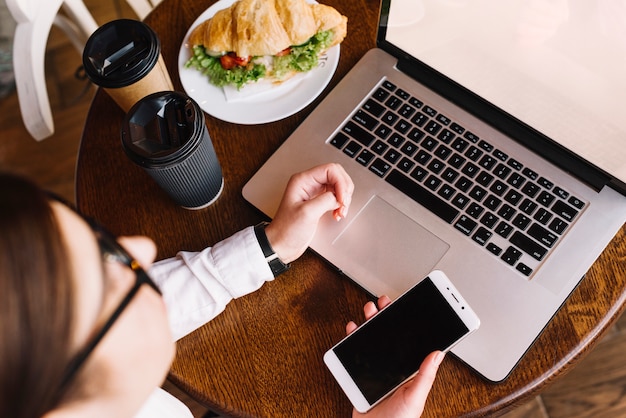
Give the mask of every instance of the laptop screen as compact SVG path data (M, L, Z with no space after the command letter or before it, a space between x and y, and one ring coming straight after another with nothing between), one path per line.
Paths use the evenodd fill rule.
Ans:
M384 0L381 16L381 32L386 42L422 63L547 137L621 182L626 183L626 63L626 0Z

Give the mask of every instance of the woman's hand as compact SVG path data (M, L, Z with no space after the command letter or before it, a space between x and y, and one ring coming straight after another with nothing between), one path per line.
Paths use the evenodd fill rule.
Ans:
M334 219L338 221L346 217L354 188L354 183L340 164L325 164L294 175L290 178L275 217L265 230L271 246L282 261L288 263L298 258L308 247L315 233L320 218L328 212L332 212Z
M422 414L426 400L435 378L439 365L444 357L444 352L436 351L427 356L422 363L418 373L415 377L398 388L395 392L372 409L366 414L362 414L355 410L353 412L353 417L372 417L391 418L418 417ZM366 319L372 318L379 310L373 302L368 302L364 307L364 311ZM380 309L388 305L391 301L387 296L383 296L377 301ZM353 321L346 325L346 330L348 334L355 330L357 326Z

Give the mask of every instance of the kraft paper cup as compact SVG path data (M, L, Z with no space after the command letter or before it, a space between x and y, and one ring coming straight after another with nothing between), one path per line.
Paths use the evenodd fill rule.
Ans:
M154 92L167 91L173 90L173 86L168 72L160 52L160 41L154 31L143 22L129 19L120 19L109 22L97 29L89 38L83 52L83 64L86 74L93 83L105 89L108 93L124 111L128 112L133 105L142 98Z

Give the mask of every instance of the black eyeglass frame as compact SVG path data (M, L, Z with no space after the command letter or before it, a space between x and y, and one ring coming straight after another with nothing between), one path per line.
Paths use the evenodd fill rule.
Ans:
M111 315L97 333L89 340L88 344L77 353L68 364L61 381L61 390L67 387L98 344L107 333L144 284L148 285L160 295L162 295L161 291L155 283L141 266L138 261L131 256L124 247L120 245L114 235L109 232L96 222L77 211L73 206L57 196L49 194L50 198L68 207L85 221L93 231L102 252L115 257L117 261L125 265L135 273L136 279L134 284Z

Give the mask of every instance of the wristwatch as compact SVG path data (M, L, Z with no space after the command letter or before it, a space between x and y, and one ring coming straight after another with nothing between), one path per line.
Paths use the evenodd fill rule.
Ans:
M254 232L262 250L266 260L274 276L275 277L285 272L290 268L290 264L286 264L282 262L278 256L272 248L265 232L265 228L268 224L268 222L262 222L254 227Z

